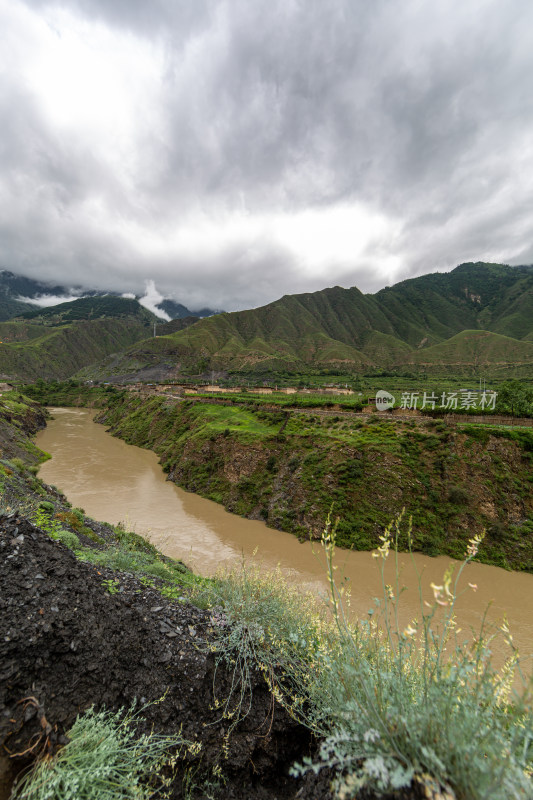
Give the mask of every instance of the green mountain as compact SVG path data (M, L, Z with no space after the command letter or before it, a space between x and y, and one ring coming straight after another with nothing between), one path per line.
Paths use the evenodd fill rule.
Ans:
M374 296L393 324L397 336L415 347L429 345L434 342L442 341L465 329L482 329L521 339L533 330L533 267L516 267L478 262L462 264L449 273L436 273L405 281L380 291Z
M507 378L516 377L530 377L533 373L533 342L519 340L482 330L466 330L441 343L411 353L405 362L411 367L419 368L426 372L436 372L460 376L476 375L481 371L485 375L489 370L493 377Z
M0 321L5 321L11 319L27 312L33 312L40 317L43 301L49 304L55 302L56 306L62 298L66 304L76 297L82 299L105 298L108 303L113 299L123 299L118 292L103 291L95 288L89 289L79 286L58 285L15 274L7 270L0 269ZM192 312L185 306L170 298L162 299L155 308L162 318L179 319L189 318L192 313L201 318L217 313L213 309L205 308Z
M121 319L128 317L133 317L146 322L151 322L157 319L154 315L139 304L137 300L107 295L87 297L43 308L34 309L20 315L23 319L35 321L44 324L60 325L74 321L112 318Z
M364 295L356 288L333 287L314 293L287 296L258 309L217 315L199 321L183 330L140 343L103 368L101 375L133 374L144 369L159 370L160 377L185 372L202 372L210 369L261 373L272 370L307 371L314 369L332 369L343 373L370 369L417 370L474 375L479 368L507 376L531 374L533 363L533 268L480 263L460 265L450 273L437 273L404 281L372 295Z
M26 312L18 319L0 324L0 374L32 380L38 377L63 378L74 375L102 379L164 379L186 374L205 374L212 370L261 374L273 371L306 372L318 370L353 373L383 370L444 375L511 377L529 377L533 372L533 268L479 263L461 265L449 273L437 273L407 280L368 296L354 288L331 287L318 292L286 296L261 308L166 324L157 319L134 299L97 295ZM153 338L154 320L159 336Z
M3 379L35 380L39 377L61 379L69 377L87 365L100 361L110 354L120 352L149 335L155 317L135 300L112 297L93 297L81 299L49 308L35 310L17 319L0 323L0 374Z
M0 321L7 320L34 309L36 307L30 299L43 295L61 295L65 293L65 288L43 283L23 276L17 275L7 270L0 270Z

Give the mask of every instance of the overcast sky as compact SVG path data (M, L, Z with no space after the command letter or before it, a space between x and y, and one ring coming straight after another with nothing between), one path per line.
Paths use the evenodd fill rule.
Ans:
M488 260L516 264L533 262L533 1L525 0L152 0L0 0L0 267L43 280L142 294L147 282L193 309L206 306L231 310L260 305L286 294L339 285L372 291L411 276L451 268L464 261Z

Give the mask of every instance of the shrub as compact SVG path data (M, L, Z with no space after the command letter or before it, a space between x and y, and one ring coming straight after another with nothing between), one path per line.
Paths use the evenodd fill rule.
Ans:
M275 470L276 464L276 457L272 454L268 459L266 463L266 470L271 472Z
M226 664L234 674L228 697L215 697L215 707L220 708L223 718L231 720L230 731L249 713L251 705L251 676L254 669L260 668L277 699L285 698L294 716L300 717L307 685L311 679L314 656L318 650L321 634L327 635L322 618L317 612L317 601L314 596L302 594L297 588L288 584L279 569L272 573L262 574L258 568L248 568L243 564L242 568L217 576L214 580L192 587L192 594L195 604L212 609L213 637L209 648L215 652L216 667ZM294 671L290 665L302 665L295 682Z
M455 486L450 488L448 495L448 501L455 505L468 505L470 501L469 493L461 487Z
M70 531L62 529L58 531L54 538L64 544L71 549L79 549L80 543L78 536L74 533Z
M504 523L498 520L489 527L488 532L490 538L499 541L505 539L508 533L508 530Z
M366 618L352 625L346 620L342 599L343 589L334 584L335 527L328 523L322 541L329 571L331 623L318 616L312 605L290 593L277 576L256 575L247 569L216 581L208 592L213 618L215 659L229 665L234 675L229 696L216 699L223 716L232 720L230 728L248 712L251 669L259 667L277 699L323 741L318 756L294 768L295 774L328 767L337 771L336 791L339 798L354 798L364 787L381 794L408 786L414 779L428 788L428 782L451 787L457 798L472 800L502 800L531 797L532 735L533 713L516 694L512 704L507 702L519 659L505 621L499 632L509 647L510 659L498 674L492 667L490 657L491 637L483 627L469 643L457 640L454 615L459 581L465 565L475 556L483 536L472 537L465 559L454 581L452 567L445 573L441 587L433 584L434 602L428 609L421 601L420 616L405 627L399 623L398 600L402 590L398 571L393 587L385 584L384 565L399 538L411 538L411 525L405 535L401 530L401 517L385 531L376 555L382 562L383 595Z
M142 571L147 574L162 578L167 580L172 578L172 573L168 566L164 563L160 561L155 561L145 566Z
M69 733L69 741L54 758L38 762L34 769L23 778L16 793L17 800L148 800L154 796L154 791L165 783L159 774L165 764L170 761L175 751L185 745L194 750L194 746L179 735L172 737L163 737L152 733L140 735L136 732L136 726L141 721L133 708L124 715L122 710L116 713L103 710L98 712L91 708L77 719Z
M454 617L458 582L465 565L475 556L483 535L471 538L464 563L453 581L453 566L446 571L441 586L432 585L435 601L429 610L421 604L420 618L402 630L398 622L398 600L402 590L398 571L394 587L384 583L384 564L400 536L401 516L383 534L377 556L382 562L383 598L378 602L379 626L373 616L351 628L345 621L340 596L334 582L334 532L327 527L323 541L327 556L334 615L343 645L339 656L326 654L327 670L318 686L315 704L322 708L321 728L325 735L319 763L336 768L341 774L336 785L342 797L353 797L361 787L368 786L380 792L407 786L415 775L429 774L442 785L450 784L458 797L482 800L529 796L532 784L526 773L533 754L528 728L533 722L531 712L519 700L513 706L506 703L518 657L505 622L500 630L511 651L509 661L499 674L490 666L490 638L482 627L471 643L458 643ZM507 753L503 764L497 755Z
M156 548L148 541L139 535L131 531L127 531L122 523L120 523L114 527L114 533L117 540L123 547L134 552L136 551L146 553L155 556L157 552Z

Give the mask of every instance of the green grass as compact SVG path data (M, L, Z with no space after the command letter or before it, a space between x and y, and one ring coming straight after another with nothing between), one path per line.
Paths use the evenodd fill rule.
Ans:
M198 423L197 431L206 434L221 434L227 429L238 435L249 434L259 437L263 437L275 434L278 430L275 426L266 424L252 413L239 407L210 405L205 404L202 408L200 413L192 412Z

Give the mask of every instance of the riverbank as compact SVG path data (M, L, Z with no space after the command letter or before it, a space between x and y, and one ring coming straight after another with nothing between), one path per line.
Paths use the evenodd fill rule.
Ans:
M267 527L264 522L231 514L221 505L188 491L167 480L155 452L128 444L107 432L104 425L93 423L94 409L52 408L46 428L37 433L35 443L53 456L39 468L39 476L46 482L60 487L74 506L82 506L92 518L123 524L148 539L169 557L183 560L202 576L214 576L222 569L230 570L243 564L256 565L266 573L280 569L288 581L323 597L329 592L324 556L320 541L300 541L293 535ZM533 574L508 571L477 562L470 563L460 590L462 594L456 606L457 624L465 630L477 629L488 608L487 623L498 627L506 614L518 647L523 654L529 654L533 640ZM365 618L371 601L382 594L382 580L377 563L369 552L337 549L338 572L350 588L350 619ZM432 602L430 583L440 584L451 562L447 556L430 557L420 553L400 554L398 563L406 589L401 596L400 616L404 626L419 615L420 603L418 588L419 576L424 575L423 599ZM494 649L494 658L500 666L509 655L504 649ZM395 578L393 564L388 563L384 583L393 583ZM468 583L478 585L475 593L469 588Z
M311 603L274 576L262 578L245 570L216 580L200 579L133 533L88 519L80 509L71 509L62 494L42 484L28 468L39 455L35 450L23 464L7 456L11 440L21 451L24 403L18 401L17 416L8 420L0 409L0 439L3 444L0 534L2 586L0 634L6 646L2 659L1 740L5 753L3 766L26 765L37 756L60 749L77 714L92 704L114 710L135 699L145 706L135 736L147 731L182 737L182 746L158 775L167 779L171 798L326 799L332 777L338 777L337 792L346 797L441 798L484 800L528 796L532 784L523 771L532 758L521 732L529 730L532 720L517 698L507 703L512 665L498 677L492 670L482 645L456 647L452 671L440 655L445 640L425 651L413 672L409 667L420 650L412 629L384 634L366 620L351 629L318 614ZM454 607L453 584L447 583L421 622L429 632L435 612L445 605L444 636L450 633ZM394 587L383 596L383 611L394 611ZM385 561L393 541L393 530L382 543L382 557ZM324 539L325 553L333 555L332 530ZM311 758L320 774L305 771L306 758ZM504 774L498 766L503 751L506 755Z
M307 414L150 397L144 399L125 392L115 393L96 419L106 425L113 435L157 453L169 478L178 485L224 505L227 510L304 538L319 538L330 509L338 520L338 546L366 551L378 547L384 528L402 507L413 517L412 548L428 555L444 554L461 560L472 534L488 531L478 557L482 562L515 570L533 571L533 493L530 486L533 463L533 432L466 425L453 426L431 419L394 420L373 414L363 419ZM408 549L407 538L400 537L400 549Z

